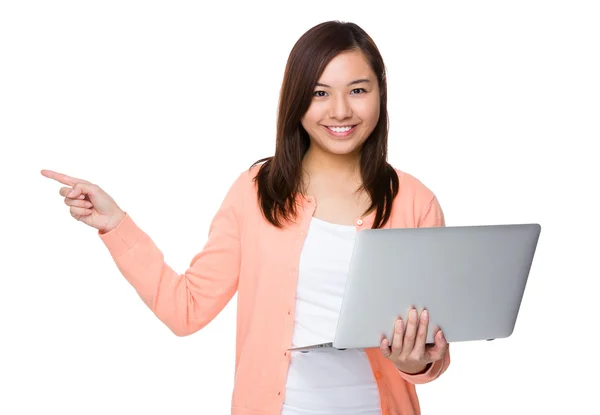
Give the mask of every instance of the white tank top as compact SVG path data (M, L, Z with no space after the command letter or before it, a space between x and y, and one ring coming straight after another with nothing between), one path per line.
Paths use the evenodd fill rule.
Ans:
M292 352L288 373L282 415L381 415L379 392L367 357L363 349L349 349L344 351L332 350L305 353ZM310 226L300 258L292 345L297 346L328 342L332 342L337 322L356 231L354 226L339 225L312 218Z

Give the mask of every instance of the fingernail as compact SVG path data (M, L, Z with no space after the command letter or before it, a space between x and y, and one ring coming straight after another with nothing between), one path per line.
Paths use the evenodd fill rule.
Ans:
M422 315L425 319L426 318L428 317L428 312L427 310L423 310Z
M75 193L74 189L73 189L66 195L69 197L73 196Z

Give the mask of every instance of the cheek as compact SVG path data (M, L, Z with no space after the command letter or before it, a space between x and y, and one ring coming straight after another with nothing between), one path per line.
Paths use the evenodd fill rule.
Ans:
M353 109L356 113L360 113L362 115L366 117L379 111L380 103L378 95L373 93L368 96L364 96L354 102Z
M375 124L378 122L380 114L380 104L379 99L375 99L371 104L370 109L370 115L371 121Z
M365 123L370 125L372 124L376 124L379 118L380 112L379 102L374 103L376 104L370 103L365 103L359 110L360 117Z
M313 104L314 105L311 105L302 119L301 122L305 129L310 129L315 128L315 124L320 120L319 113L319 108Z

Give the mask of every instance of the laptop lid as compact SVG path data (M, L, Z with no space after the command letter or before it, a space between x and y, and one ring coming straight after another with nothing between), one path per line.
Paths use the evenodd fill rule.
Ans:
M427 342L433 344L436 325L442 329L448 342L483 340L508 337L513 332L541 229L540 224L515 224L510 225L458 226L453 227L366 229L359 232L356 239L334 342L335 348L357 348L378 347L383 334L391 341L395 320L401 316L406 322L411 305L419 311L427 307L430 317Z

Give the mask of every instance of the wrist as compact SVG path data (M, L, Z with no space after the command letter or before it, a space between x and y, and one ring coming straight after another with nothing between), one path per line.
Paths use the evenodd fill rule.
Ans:
M431 367L431 363L425 363L427 364L419 365L405 365L395 364L395 365L398 370L403 372L409 375L419 375L425 373Z
M122 211L120 211L107 225L107 226L100 230L100 233L103 234L110 232L119 226L126 216L126 212Z

